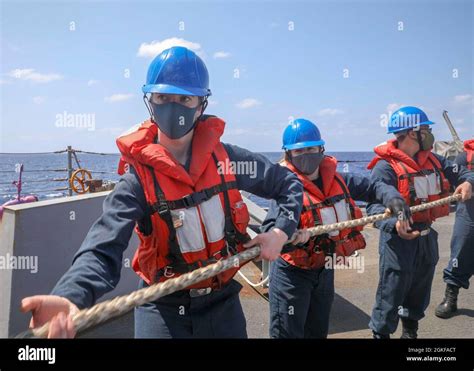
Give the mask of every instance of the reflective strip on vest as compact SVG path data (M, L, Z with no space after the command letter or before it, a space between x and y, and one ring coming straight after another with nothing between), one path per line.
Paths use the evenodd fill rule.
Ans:
M195 207L179 209L172 211L173 218L178 220L177 226L175 223L178 242L181 252L184 253L200 251L205 249L205 241L201 224L204 225L207 240L211 243L224 239L225 216L219 195L215 195L210 199Z
M333 206L321 208L319 210L321 218L322 224L325 225L346 221L351 219L350 215L349 206L347 202L343 199L335 203ZM339 235L340 231L332 231L328 233L331 236L335 236Z
M418 199L428 199L428 196L438 195L441 193L440 180L438 174L434 173L430 173L432 174L416 176L413 178L416 195Z

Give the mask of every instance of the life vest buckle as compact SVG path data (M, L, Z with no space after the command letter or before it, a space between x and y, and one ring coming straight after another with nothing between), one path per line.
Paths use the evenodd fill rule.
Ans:
M234 246L236 245L232 246L226 239L226 248L228 256L236 255L238 252L236 247ZM235 234L234 237L235 239Z
M323 204L323 205L328 207L333 206L334 203L332 199L330 198L328 198L324 200L320 203L322 204Z
M223 259L225 255L224 252L225 251L227 251L227 255L229 253L227 248L224 248L224 249L216 251L212 256L213 259L215 259L215 261L219 261ZM218 259L217 257L220 253L220 257Z
M167 203L166 200L161 200L160 198L156 204L152 205L152 210L156 212L162 217L163 217L163 215L169 212L169 208Z
M206 195L202 192L194 192L183 197L182 200L185 207L186 208L190 208L200 204L201 203L206 200Z

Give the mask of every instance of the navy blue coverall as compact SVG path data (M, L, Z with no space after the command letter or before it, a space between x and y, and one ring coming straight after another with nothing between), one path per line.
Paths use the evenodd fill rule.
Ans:
M103 213L93 225L75 256L72 265L59 281L51 293L68 299L80 308L90 307L105 293L114 289L119 281L124 251L127 247L136 222L144 218L147 205L142 187L132 168L130 173L125 174L104 201ZM196 337L200 338L219 337L246 337L246 323L238 295L242 287L237 281L233 280L220 290L216 290L204 296L191 297L188 290L183 290L159 299L155 302L143 305L135 310L135 336L139 338L175 338ZM272 164L265 156L257 154L233 145L223 144L231 161L256 162L256 174L235 174L238 188L264 198L274 199L278 205L279 215L274 225L290 236L296 231L302 203L302 185L297 176L284 167ZM145 287L145 283L141 281L139 287ZM190 161L184 167L189 170Z
M335 293L334 284L334 269L321 268L309 270L292 265L280 257L271 264L269 286L270 316L270 338L327 338L330 312ZM369 178L359 174L351 173L340 173L347 185L353 200L368 202L379 200L383 204L387 204L393 198L402 198L395 187L388 187L381 182L372 183ZM277 205L272 202L266 219L262 225L262 232L271 229L279 213ZM318 178L314 183L321 189L324 179Z
M432 283L436 264L439 260L438 245L438 233L427 223L415 223L411 228L422 231L429 229L429 233L412 240L405 240L398 236L395 227L397 219L394 217L375 223L375 226L380 229L379 251L379 281L375 301L369 326L374 332L384 335L395 333L400 318L418 321L424 317L424 313L429 304ZM468 180L474 186L474 174L463 167L459 168L452 162L436 154L445 175L452 185L456 186ZM398 183L396 173L386 160L379 160L372 171L371 176L372 180L380 180L386 184L397 187ZM367 208L368 215L383 213L385 208L382 204L370 203Z
M451 242L451 250L450 259L448 265L443 272L443 278L446 283L467 289L469 288L469 281L474 273L474 196L471 199L463 203L458 203L456 213ZM457 156L454 162L461 166L467 166L467 157L465 151Z

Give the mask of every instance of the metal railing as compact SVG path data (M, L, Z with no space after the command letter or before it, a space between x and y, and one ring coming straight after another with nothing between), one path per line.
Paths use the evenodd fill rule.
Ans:
M60 154L67 153L67 168L54 168L50 169L46 168L26 170L22 170L23 173L47 173L62 172L67 174L67 177L48 177L41 179L23 179L21 182L25 184L34 183L68 182L66 186L56 188L40 189L29 191L31 193L39 193L59 191L67 191L69 196L72 196L73 192L70 182L73 172L78 169L82 168L81 164L77 155L78 153L108 156L119 156L119 153L105 153L79 150L77 149L73 149L72 146L67 146L67 149L50 152L23 153L29 155ZM87 169L90 173L97 174L117 174L116 172L96 170ZM10 184L12 189L16 187L15 181L1 181L0 185L5 186ZM18 169L13 170L0 170L0 173L19 173ZM23 155L23 154L13 153L0 153L0 155ZM1 192L0 196L7 196L12 194L12 192Z
M49 177L42 179L24 179L22 182L26 184L33 183L67 182L66 186L56 188L44 189L37 189L29 192L34 193L38 193L63 191L67 191L69 196L72 196L73 190L69 181L76 170L82 168L82 167L77 154L88 154L106 156L119 156L119 153L108 153L88 151L74 149L68 145L66 149L50 152L46 152L24 153L30 155L59 154L67 153L67 168L57 168L49 169L45 168L41 169L23 170L24 173L36 173L41 172L48 173L62 172L67 174L67 177ZM97 174L117 174L116 172L96 170L87 169L90 173ZM347 160L345 161L340 161L339 164L354 163L367 163L370 161L364 160ZM0 185L11 185L12 189L15 187L15 183L11 181L7 182L2 181ZM0 173L18 173L18 170L0 170ZM16 155L19 153L0 153L0 155ZM11 194L10 192L2 192L0 196L7 196Z

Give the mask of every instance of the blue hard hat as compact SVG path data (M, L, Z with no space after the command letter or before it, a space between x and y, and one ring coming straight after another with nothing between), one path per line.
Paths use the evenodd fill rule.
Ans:
M300 118L294 120L291 124L286 127L283 134L283 144L282 149L286 150L290 150L303 148L317 146L321 146L325 144L325 141L321 139L321 135L319 130L315 124L310 121L305 119Z
M141 90L145 93L177 94L195 96L208 96L212 94L209 88L209 77L207 69L201 58L192 51L184 47L174 46L161 52L151 63L149 67L145 84Z
M412 129L421 125L431 125L436 124L429 120L426 114L420 109L416 107L408 106L407 107L403 107L394 112L391 117L388 126L388 133L394 133L410 129Z

